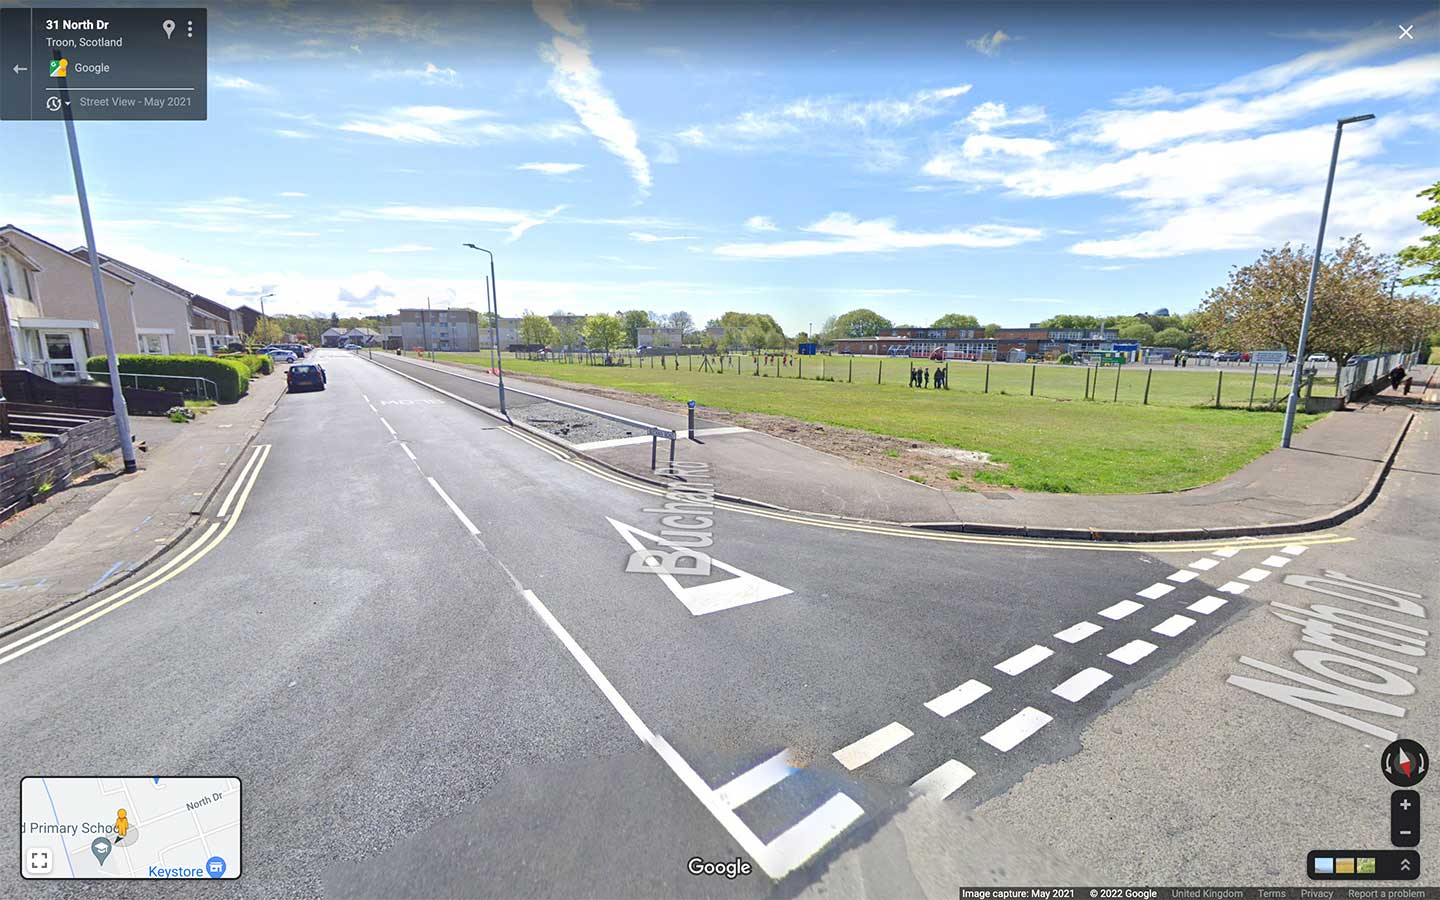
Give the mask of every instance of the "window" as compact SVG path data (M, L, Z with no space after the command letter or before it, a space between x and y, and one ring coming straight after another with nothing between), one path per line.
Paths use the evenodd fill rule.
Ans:
M168 338L165 334L140 334L138 337L141 353L145 354L164 355L169 353Z
M14 285L11 260L5 256L0 256L0 277L3 277L4 292L8 294L17 294Z

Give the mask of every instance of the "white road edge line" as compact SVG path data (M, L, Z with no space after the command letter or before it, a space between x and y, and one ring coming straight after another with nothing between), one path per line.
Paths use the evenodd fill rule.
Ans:
M732 811L725 806L688 763L662 738L650 730L569 633L532 591L527 589L522 592L533 610L557 637L638 737L652 748L740 846L772 879L777 881L811 857L864 813L860 806L842 792L832 796L826 803L766 845Z
M410 449L406 444L402 443L400 445L402 449L411 460L412 462L416 462L418 465L418 460Z
M1052 720L1050 715L1032 707L1026 707L981 737L982 741L1003 752L1007 752L1022 742Z
M973 769L953 759L949 759L945 762L913 783L910 789L913 794L935 800L943 800L976 775Z
M218 519L227 516L231 504L245 481L250 469L261 452L262 445L256 445L251 455L244 465L235 483L227 494L217 514Z
M380 418L381 423L385 426L392 436L396 436L396 432L393 428L382 415Z
M791 765L788 748L739 775L715 790L716 798L728 808L733 810L756 797L798 770L795 766Z
M441 487L433 476L426 479L472 536L478 536L479 530Z
M834 752L832 756L849 770L854 770L878 757L913 736L913 732L898 722L893 722Z

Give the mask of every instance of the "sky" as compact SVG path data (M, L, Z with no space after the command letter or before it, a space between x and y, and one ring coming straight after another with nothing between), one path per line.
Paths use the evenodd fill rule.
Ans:
M269 312L370 315L421 305L484 307L488 258L461 245L470 241L494 251L501 314L685 309L699 324L728 310L771 313L792 334L854 307L871 307L899 324L925 325L952 311L1012 327L1062 313L1105 315L1194 308L1231 269L1284 242L1314 245L1336 118L1371 112L1378 118L1345 129L1326 242L1359 232L1377 249L1394 252L1420 235L1418 190L1440 180L1440 19L1431 3L986 3L960 4L558 2L514 3L211 3L208 122L82 122L77 126L100 250L232 306L270 291ZM69 248L83 239L61 124L0 122L0 223L10 222Z

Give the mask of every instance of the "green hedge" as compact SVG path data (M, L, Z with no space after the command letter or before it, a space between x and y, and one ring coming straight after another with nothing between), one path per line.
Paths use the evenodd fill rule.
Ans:
M118 356L118 367L121 372L148 375L168 375L207 378L217 385L220 403L236 402L248 389L250 370L246 363L236 360L202 356L158 355L137 354ZM87 369L91 374L103 377L107 376L107 362L104 356L94 356L87 361Z
M250 376L257 374L268 375L273 371L273 361L268 355L258 354L224 353L216 354L216 358L237 362L245 366Z

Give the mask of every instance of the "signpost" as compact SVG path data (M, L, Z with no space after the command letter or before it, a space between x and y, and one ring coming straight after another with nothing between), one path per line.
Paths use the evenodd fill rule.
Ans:
M1265 366L1278 365L1284 365L1288 360L1288 352L1284 350L1265 350L1263 351L1252 351L1250 358L1250 362L1255 365Z

